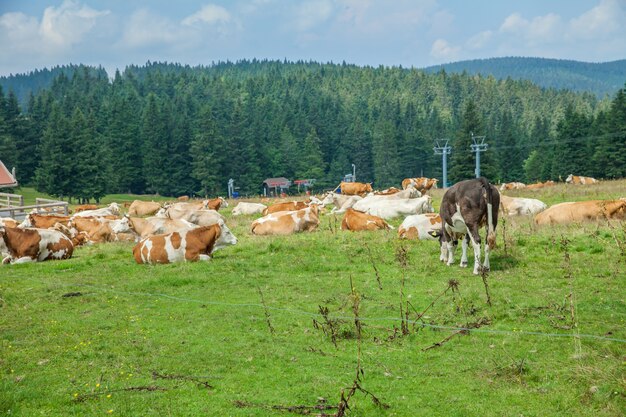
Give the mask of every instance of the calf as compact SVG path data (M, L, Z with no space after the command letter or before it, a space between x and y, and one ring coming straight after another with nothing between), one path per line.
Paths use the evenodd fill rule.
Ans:
M162 264L175 262L188 261L210 260L213 252L228 245L233 245L237 243L237 239L223 222L220 223L172 233L152 236L141 240L133 249L134 260L139 264L149 263L154 264Z
M9 253L4 259L2 263L19 263L43 261L55 259L66 259L71 257L73 252L74 247L70 239L60 232L55 230L28 228L30 229L10 228L0 227L0 253Z
M319 226L318 208L316 204L309 207L295 211L288 211L272 213L254 221L251 227L251 232L256 235L288 235L294 233L305 231L313 231Z
M398 237L402 239L435 240L440 240L442 223L440 215L437 213L426 213L424 214L418 214L407 216L398 229Z
M481 269L480 257L481 253L481 240L479 232L480 227L488 225L487 242L484 246L485 258L482 267L486 270L490 270L489 257L489 251L495 247L496 237L496 229L498 218L498 208L500 204L500 196L497 188L489 183L484 177L459 182L447 190L442 199L440 214L442 220L441 247L440 261L447 261L448 267L454 263L454 250L459 238L463 238L462 243L462 256L460 266L466 268L468 264L467 251L468 242L471 241L473 247L475 260L473 274L479 274Z
M350 208L345 213L341 226L342 230L359 231L374 230L378 230L382 229L387 230L392 228L386 221L379 217L360 212Z

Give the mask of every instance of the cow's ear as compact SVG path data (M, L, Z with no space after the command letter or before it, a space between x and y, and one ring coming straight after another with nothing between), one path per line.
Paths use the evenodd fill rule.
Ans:
M439 230L432 230L427 233L433 237L438 238L442 235L441 229L437 229Z

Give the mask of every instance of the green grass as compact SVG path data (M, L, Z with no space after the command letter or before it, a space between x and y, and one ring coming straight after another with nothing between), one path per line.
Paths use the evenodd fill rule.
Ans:
M626 407L626 265L624 224L587 224L538 228L528 218L508 219L498 227L498 248L492 254L492 271L488 278L492 306L487 305L484 284L469 268L447 267L439 263L437 242L398 241L395 232L350 233L334 229L341 221L325 215L317 232L284 237L256 237L248 232L253 217L229 217L232 206L224 211L239 241L238 245L216 252L212 262L153 266L135 265L131 254L132 244L105 244L77 249L72 260L0 267L0 416L258 416L295 414L270 409L274 406L315 405L321 396L330 404L338 404L342 390L353 386L358 353L350 282L360 301L362 386L390 407L381 410L360 391L351 398L349 416L622 416ZM623 181L586 188L558 185L554 195L548 191L516 193L550 202L617 197L625 189ZM401 292L418 313L434 303L408 335L402 336L400 317ZM337 345L313 323L324 322L318 306L326 306L337 323ZM482 320L485 325L467 334L456 335L436 348L424 350L454 334L455 329ZM400 246L406 247L408 267L403 269L396 255ZM442 295L451 279L459 280L459 292ZM257 405L240 409L235 401ZM434 200L438 206L442 190L436 190ZM409 320L418 314L410 308Z

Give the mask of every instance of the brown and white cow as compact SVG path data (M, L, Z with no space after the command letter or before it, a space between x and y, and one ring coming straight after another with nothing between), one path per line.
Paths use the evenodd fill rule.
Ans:
M87 210L94 210L98 209L98 206L94 204L83 204L75 207L74 212L76 213Z
M418 178L407 178L402 181L402 188L405 189L412 185L416 189L422 193L424 193L432 188L437 188L438 179L432 178L420 177Z
M489 251L495 247L496 237L496 229L498 218L498 208L500 204L500 196L497 188L489 183L484 177L462 181L449 188L444 195L441 203L440 214L442 220L441 247L440 261L446 261L448 266L454 264L454 251L459 239L462 238L462 255L460 266L467 267L468 263L467 252L468 242L471 241L474 252L474 274L479 274L481 270L481 241L479 230L483 225L488 227L487 242L484 246L485 255L482 267L486 270L490 270Z
M228 202L222 197L218 197L213 199L205 200L205 208L218 211L221 207L228 207Z
M267 215L254 221L251 227L251 232L256 235L287 235L299 232L315 230L319 226L318 205L312 205L306 208L294 211L285 211L273 213Z
M392 195L397 193L401 191L401 190L395 187L390 187L386 189L381 191L375 191L374 194L377 195Z
M407 216L398 229L398 237L402 239L407 239L412 240L416 239L423 240L440 240L442 222L439 213L425 213Z
M555 182L551 180L547 180L549 181L534 183L535 184L530 184L525 187L525 189L532 190L540 189L543 188L556 185L555 184Z
M57 223L63 224L67 226L71 218L69 216L51 215L45 215L34 213L30 213L19 226L21 228L37 228L46 229L51 228Z
M215 210L206 209L200 210L189 209L185 210L171 207L165 210L160 210L155 217L160 217L172 219L181 219L200 226L209 226L225 220L224 216Z
M237 239L223 222L213 225L153 236L143 239L133 248L133 256L137 263L162 264L177 262L207 261L211 259L211 255L214 251L237 243Z
M77 213L75 213L73 217L94 217L111 216L111 215L115 216L119 215L120 211L120 207L118 203L113 202L106 207L93 210L87 210Z
M291 201L287 202L276 203L269 206L263 210L263 215L267 215L273 213L285 211L294 211L303 209L309 207L305 202L297 201Z
M534 215L546 209L548 205L537 199L514 197L510 197L503 195L500 196L501 208L505 214L510 216L525 215Z
M617 219L622 220L626 218L626 199L621 199L617 200L595 200L576 202L567 202L554 205L535 216L535 223L539 225L544 225L565 224L577 222L607 219Z
M352 207L356 202L362 199L362 197L355 195L347 195L336 193L331 191L326 194L322 200L322 206L329 204L333 204L334 206L330 213L344 213L347 209Z
M132 216L140 216L140 217L144 216L153 215L161 208L161 204L153 201L148 202L146 201L134 200L128 209L127 215Z
M526 188L526 184L519 182L511 182L509 183L503 183L500 188L500 191L515 190L522 189Z
M16 220L12 218L7 217L5 218L0 218L0 227L2 226L12 228L16 227L20 224Z
M116 235L119 233L127 233L131 232L129 221L127 217L120 219L112 220L100 217L75 217L70 221L69 226L76 229L79 233L83 232L87 234L88 240L92 243L96 243L109 242L118 240Z
M346 195L358 195L362 197L367 194L373 192L372 187L370 183L350 182L341 182L339 187L341 191L341 194Z
M351 208L346 210L341 226L341 230L359 231L384 230L388 230L392 228L385 220L379 217L360 212Z
M0 253L6 253L9 255L4 258L3 263L21 263L43 261L55 259L66 259L71 257L73 252L74 247L70 239L60 232L55 230L30 228L25 229L0 227Z
M133 231L141 238L143 238L159 234L166 234L174 232L197 228L200 226L181 219L173 219L157 217L140 218L138 217L128 217L129 224L132 231ZM214 224L220 223L218 218Z
M570 175L566 178L565 182L569 184L578 184L585 185L597 183L599 182L595 178L582 176L576 176L572 174L568 174Z

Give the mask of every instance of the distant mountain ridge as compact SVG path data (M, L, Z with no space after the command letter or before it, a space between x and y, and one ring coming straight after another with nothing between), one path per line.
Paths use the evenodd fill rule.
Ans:
M612 95L626 84L626 59L602 63L591 63L578 61L542 58L514 57L502 57L461 61L422 68L426 72L435 73L443 69L447 72L456 73L480 74L484 76L492 75L499 80L508 78L529 80L538 85L545 88L566 89L578 92L590 92L599 97L606 95Z

